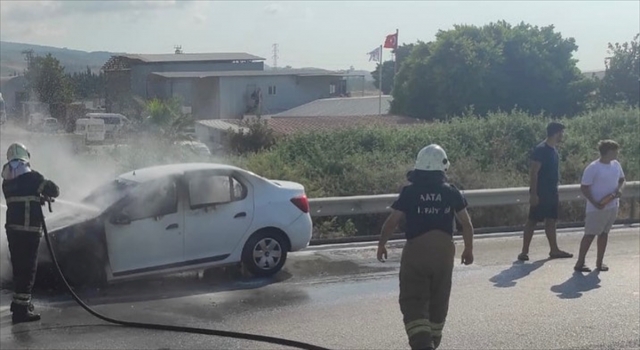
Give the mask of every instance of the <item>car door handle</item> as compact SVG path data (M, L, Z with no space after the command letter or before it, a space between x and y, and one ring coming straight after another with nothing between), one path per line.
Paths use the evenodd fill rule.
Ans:
M234 217L234 218L238 218L245 217L247 216L246 212L239 212L241 213L237 213Z
M166 227L166 230L170 230L177 229L179 228L178 224L174 224L176 223L172 224Z

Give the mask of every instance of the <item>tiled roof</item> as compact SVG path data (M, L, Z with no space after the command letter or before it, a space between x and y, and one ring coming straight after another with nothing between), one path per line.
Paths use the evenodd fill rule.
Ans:
M273 116L281 117L300 116L298 117L325 116L367 116L378 115L380 106L380 101L378 96L364 96L362 97L328 98L315 100L311 102L277 114ZM381 111L383 115L389 114L390 104L393 98L385 94L381 99Z
M349 128L368 126L402 127L424 122L420 120L406 117L387 115L385 116L373 115L371 116L352 116L348 117L334 116L298 117L272 117L266 120L268 126L278 134L285 135L308 132L334 131L343 130ZM228 130L230 124L240 128L242 121L238 119L225 119L213 121L209 120L205 121L199 121L201 124L218 129L224 130Z

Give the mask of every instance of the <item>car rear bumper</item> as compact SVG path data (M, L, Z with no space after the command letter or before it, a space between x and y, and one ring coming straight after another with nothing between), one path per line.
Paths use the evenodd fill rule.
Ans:
M304 214L299 217L291 224L287 227L286 231L289 237L291 245L291 251L297 251L306 248L309 244L312 236L313 226L311 218L309 214Z

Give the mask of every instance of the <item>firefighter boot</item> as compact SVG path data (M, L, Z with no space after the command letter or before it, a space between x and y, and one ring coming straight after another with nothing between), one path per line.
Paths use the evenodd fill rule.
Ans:
M33 312L35 308L33 304L33 303L30 302L28 308L29 311ZM13 312L14 312L15 305L18 305L13 302L12 302L10 307L10 311Z
M12 304L12 320L13 324L38 321L42 318L39 314L35 314L31 309L30 311L30 306L26 305Z

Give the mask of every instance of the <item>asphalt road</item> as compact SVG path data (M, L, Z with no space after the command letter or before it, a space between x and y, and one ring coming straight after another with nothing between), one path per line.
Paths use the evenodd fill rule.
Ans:
M274 279L244 280L223 275L198 278L192 274L157 280L116 285L102 291L92 290L82 292L82 297L98 311L112 317L130 320L257 333L308 342L333 349L408 349L397 301L398 287L397 272L400 249L390 249L390 261L383 264L376 261L373 246L349 248L321 247L291 256L285 270ZM535 235L528 263L513 263L520 248L521 237L477 239L475 245L475 263L471 266L456 265L450 311L441 349L639 349L640 343L640 227L612 231L605 261L611 268L607 273L573 274L574 259L546 260L548 248L544 235ZM44 316L40 323L11 325L7 306L11 295L5 291L0 297L0 349L277 349L282 347L254 342L199 335L132 329L106 325L77 306L64 295L41 293L36 305ZM569 232L558 235L561 248L577 253L581 232ZM588 256L588 264L594 265L595 245Z

